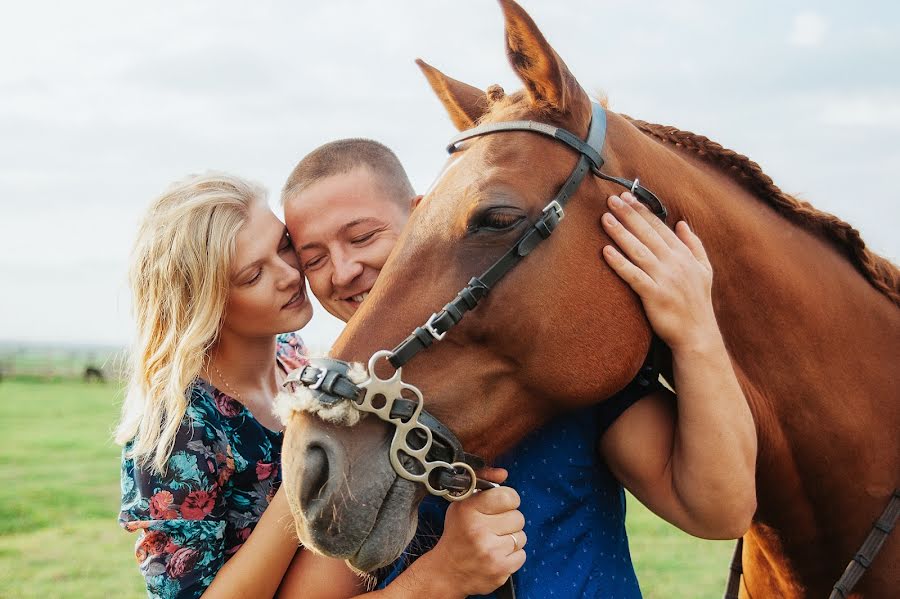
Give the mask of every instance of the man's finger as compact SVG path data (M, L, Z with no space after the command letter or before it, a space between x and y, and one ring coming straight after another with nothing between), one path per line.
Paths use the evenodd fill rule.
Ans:
M709 260L701 241L692 230L686 221L679 221L676 225L676 233L678 237L688 248L697 260L706 266L711 268Z
M652 250L633 234L634 233L615 217L613 213L606 213L601 218L604 230L616 244L622 254L652 277L659 272L659 260ZM669 248L665 245L665 251L670 252ZM662 241L658 242L664 245Z
M665 223L662 219L657 216L645 205L629 192L625 192L621 196L658 234L666 243L671 248L676 248L680 246L680 242L675 234Z
M610 196L608 203L611 214L637 239L656 256L662 256L670 251L670 247L648 221L643 217L635 206L617 196ZM639 202L635 202L639 207Z
M617 249L612 246L604 246L603 253L604 258L609 265L638 295L643 297L653 289L656 284L649 275L626 259Z

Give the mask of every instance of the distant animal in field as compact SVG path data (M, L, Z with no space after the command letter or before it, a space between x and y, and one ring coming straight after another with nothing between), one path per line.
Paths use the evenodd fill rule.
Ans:
M85 369L83 376L83 380L87 383L91 383L95 382L102 383L106 382L106 378L101 368L94 366L89 365Z

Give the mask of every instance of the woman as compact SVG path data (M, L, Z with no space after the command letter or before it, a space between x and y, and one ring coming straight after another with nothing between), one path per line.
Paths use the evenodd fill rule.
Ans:
M306 597L347 597L363 591L361 579L341 562L298 552L287 502L280 486L281 424L273 413L272 402L286 373L304 363L305 347L295 332L310 320L312 312L294 250L284 226L268 208L262 188L225 174L209 174L181 180L154 202L140 227L130 274L137 331L132 357L133 372L115 439L123 445L121 525L129 531L141 531L135 552L151 597L273 597L285 578L283 592ZM455 586L460 577L490 591L521 565L489 530L472 531L467 516L479 505L472 500L460 503L446 525L452 529L417 571L412 568L377 595L402 596L411 592L429 596ZM517 495L488 491L479 502L491 499L505 518L521 519ZM492 548L484 559L459 561L456 556L473 554L472 546ZM488 475L500 481L506 474L495 470ZM431 568L450 561L456 568Z

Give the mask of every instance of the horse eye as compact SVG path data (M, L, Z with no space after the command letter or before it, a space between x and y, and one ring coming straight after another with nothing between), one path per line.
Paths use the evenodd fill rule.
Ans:
M481 230L485 229L495 231L504 231L513 228L522 221L525 217L521 212L501 209L501 210L494 209L486 211L478 216L470 228L472 230Z

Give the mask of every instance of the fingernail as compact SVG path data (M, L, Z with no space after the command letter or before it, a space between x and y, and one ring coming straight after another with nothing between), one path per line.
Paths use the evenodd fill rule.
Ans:
M605 224L612 226L616 224L616 219L613 214L606 212L608 213L604 213L603 217L602 217Z
M614 207L618 208L623 206L623 202L622 201L619 197L614 195L609 198L609 202L612 207Z
M622 198L626 201L630 203L632 203L637 200L636 199L630 192L625 192L622 194Z

